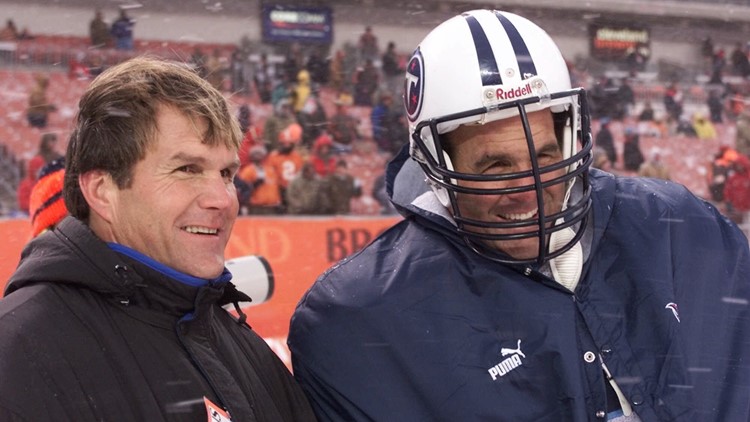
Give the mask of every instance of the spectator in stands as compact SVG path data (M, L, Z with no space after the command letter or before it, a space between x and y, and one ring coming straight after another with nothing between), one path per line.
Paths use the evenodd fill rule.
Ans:
M610 165L614 167L617 161L617 152L615 148L614 139L613 135L610 129L610 119L605 117L605 118L600 119L600 129L595 138L594 145L605 152Z
M347 152L351 151L352 143L360 138L358 130L359 121L349 113L349 108L352 103L352 97L346 94L342 94L333 102L336 106L335 112L329 122L328 131L332 138L334 143L334 150L341 152Z
M372 131L372 137L381 152L385 152L394 155L408 139L408 130L403 122L403 114L399 108L394 107L393 100L393 95L388 91L383 91L379 97L378 103L373 107L370 115Z
M296 81L297 76L304 67L304 53L301 47L298 43L292 43L287 50L284 61L281 65L283 70L282 75L287 81Z
M398 55L396 51L396 44L392 41L388 43L387 48L381 59L381 70L383 75L384 85L384 89L393 95L401 93L404 73L404 69L401 67Z
M26 164L26 169L24 177L19 184L16 192L17 196L17 206L19 211L25 214L28 214L30 210L30 198L32 190L37 181L40 169L45 165L44 159L38 155L29 160Z
M709 110L710 120L713 123L722 123L723 120L724 106L719 90L715 89L709 89L708 91L707 106Z
M103 48L108 47L111 39L109 25L104 21L102 12L100 9L96 9L94 18L90 21L89 28L89 35L92 47L97 48Z
M299 114L306 103L311 94L311 88L310 73L305 69L301 69L295 77L296 82L292 89L292 98L293 110L295 114Z
M336 163L334 172L330 174L324 179L328 192L329 203L330 207L328 211L332 214L345 215L350 213L350 204L352 199L361 196L362 192L361 182L350 174L348 169L347 162L343 159L338 159Z
M636 172L638 171L645 160L639 144L639 134L633 128L627 127L625 131L623 150L623 159L624 169L629 171Z
M250 163L242 167L238 175L240 179L251 187L251 194L248 203L244 204L249 215L271 215L281 213L282 199L279 183L279 175L276 170L267 160L268 152L264 145L256 145L249 149L249 154Z
M640 114L639 115L639 121L654 121L655 117L654 110L650 101L645 101L643 107Z
M311 83L319 87L319 86L327 84L329 80L329 64L327 60L323 58L319 50L317 49L312 49L308 58L305 66L310 74Z
M375 67L371 59L366 59L364 66L358 69L356 75L354 91L354 105L371 107L373 102L373 97L379 86L379 72Z
M64 158L59 158L48 163L40 169L38 178L31 191L29 201L29 213L32 227L31 236L35 237L42 233L55 227L68 213L62 196L64 173Z
M220 91L224 90L225 65L220 48L214 48L211 55L207 58L205 63L206 79L213 87Z
M726 65L726 54L724 48L720 48L714 53L712 64L711 75L709 80L709 84L723 84L723 77Z
M710 120L701 112L695 112L693 116L692 125L696 135L699 139L704 140L712 140L716 139L717 135L716 129Z
M312 153L309 159L317 175L323 177L333 174L335 172L338 159L334 155L332 149L333 143L330 137L327 133L322 133L315 141L313 146Z
M244 135L238 153L239 159L242 166L246 165L250 163L249 150L255 146L264 144L262 136L262 131L260 127L256 126L253 122L251 110L248 104L244 104L239 108L238 117L238 122L240 126L240 129Z
M57 151L56 147L58 139L56 133L44 133L41 137L37 153L27 162L25 178L21 181L17 190L17 197L19 210L25 213L29 213L29 202L32 189L38 179L40 170L49 163L60 159L63 156Z
M133 29L136 22L128 16L125 9L120 9L120 14L117 20L112 25L110 29L110 33L115 43L115 48L119 50L131 50L134 48L133 39Z
M277 149L279 136L282 130L297 122L292 110L292 106L289 99L284 99L279 101L274 107L274 113L270 116L267 119L264 126L263 135L266 141L266 145L269 151Z
M694 126L692 120L685 116L681 116L677 122L674 131L676 134L680 134L689 137L698 137Z
M673 121L678 122L682 114L683 105L682 104L682 92L677 83L674 82L669 85L664 94L663 99L665 109L667 113Z
M725 212L730 219L738 224L743 224L747 219L747 214L750 209L750 159L739 153L733 163L724 188Z
M713 60L714 50L714 44L712 39L710 36L704 38L701 44L701 55L704 61L704 67L709 70L710 65Z
M347 76L346 76L344 67L345 61L345 51L342 49L338 49L335 54L329 65L330 86L335 92L339 92L345 89Z
M750 62L748 59L748 53L741 42L737 42L730 56L732 68L734 74L742 77L746 77L750 75Z
M87 80L91 78L91 75L89 67L86 62L86 53L82 51L78 51L74 56L69 59L68 64L68 76L70 79Z
M591 103L592 117L599 118L605 117L612 118L617 118L618 113L617 108L619 103L618 94L617 95L618 88L612 79L607 77L601 77L591 91Z
M726 181L733 166L733 164L741 154L727 145L721 145L708 167L707 178L708 187L711 201L715 203L718 207L723 209L724 199L724 189L726 185Z
M736 127L735 144L738 152L746 156L750 157L750 108L745 107L737 118Z
M15 41L19 39L19 32L15 24L14 20L7 18L6 25L0 32L0 41Z
M256 66L253 73L254 83L261 102L265 104L271 102L271 92L276 82L276 74L275 67L270 63L266 53L262 53Z
M638 176L644 177L655 178L666 180L670 180L670 173L669 169L662 160L660 151L655 149L651 153L649 160L643 162L638 170Z
M38 150L36 156L41 157L45 165L49 163L62 157L62 155L57 149L58 137L56 133L49 132L43 134L41 136Z
M270 152L268 159L268 164L274 168L275 172L279 177L279 185L283 203L281 207L285 210L287 205L285 201L287 197L286 192L290 182L297 176L304 161L303 155L296 149L302 138L302 129L300 125L296 123L292 123L281 131L278 136L278 145L276 149Z
M728 111L732 117L738 117L746 107L745 103L746 101L745 97L744 90L734 87L730 85L727 88L729 100L728 101Z
M636 45L632 46L626 50L626 57L625 61L630 75L634 75L638 72L643 71L650 55L650 52L647 46L643 43L637 43Z
M299 173L290 182L285 192L285 196L288 214L301 215L317 215L329 213L330 207L330 201L325 183L315 172L314 168L310 162L304 162Z
M289 100L293 107L293 80L289 80L286 74L282 73L276 80L271 92L271 104L275 106L280 102L284 100Z
M47 92L49 85L49 75L39 73L34 76L34 85L29 95L29 100L28 107L26 112L27 120L30 126L42 129L47 127L48 121L49 113L56 111L57 107L48 100Z
M631 110L635 103L635 95L632 88L629 83L627 78L622 78L621 82L616 92L617 103L616 110L616 118L621 119L629 117Z
M311 149L313 143L325 130L328 124L328 118L324 107L321 102L318 89L314 87L311 92L301 110L296 115L298 123L303 127L303 136L302 143L305 148Z
M246 59L241 49L238 48L231 52L229 67L230 85L231 92L234 94L247 95L251 93L250 87L248 82L252 79L246 61Z
M609 159L605 150L599 147L592 147L592 166L601 170L612 172L612 163Z
M371 26L366 26L365 30L360 36L358 45L360 58L360 63L369 60L373 61L379 59L379 53L378 40L373 31Z

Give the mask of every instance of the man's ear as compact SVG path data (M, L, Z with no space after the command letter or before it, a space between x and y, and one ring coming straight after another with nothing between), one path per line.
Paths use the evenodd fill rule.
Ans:
M113 212L115 208L116 194L118 187L108 172L101 170L93 170L79 175L79 183L82 193L90 208L93 214L97 215L102 219L110 223L112 222Z

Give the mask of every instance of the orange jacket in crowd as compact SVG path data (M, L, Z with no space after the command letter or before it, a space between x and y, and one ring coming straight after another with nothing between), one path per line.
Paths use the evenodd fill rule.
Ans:
M259 168L254 163L243 167L238 175L240 179L253 186L252 193L249 201L249 205L266 207L271 206L277 206L281 204L281 196L279 188L279 178L274 167L264 162ZM263 182L257 183L261 177Z

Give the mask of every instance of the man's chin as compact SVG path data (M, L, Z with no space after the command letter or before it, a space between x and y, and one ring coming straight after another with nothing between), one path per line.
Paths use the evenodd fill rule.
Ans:
M192 265L186 266L182 272L197 278L205 279L210 280L220 276L224 269L224 261L219 262L215 262L215 260L210 260L210 262L207 262L203 265Z
M538 251L539 243L537 238L530 238L528 239L524 239L504 241L489 241L485 242L487 247L505 254L516 260L525 260L537 258L539 250Z

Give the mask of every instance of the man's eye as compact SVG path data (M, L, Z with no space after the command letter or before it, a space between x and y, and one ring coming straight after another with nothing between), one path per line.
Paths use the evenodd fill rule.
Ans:
M509 170L513 166L509 163L500 161L501 162L496 162L487 167L484 171L484 173L495 174L500 174L504 173L509 172Z
M175 170L178 172L182 172L187 173L194 174L199 172L198 168L192 165L187 165L179 167Z
M229 180L233 180L235 176L235 172L229 169L224 169L226 170L222 170L221 173L222 177Z

